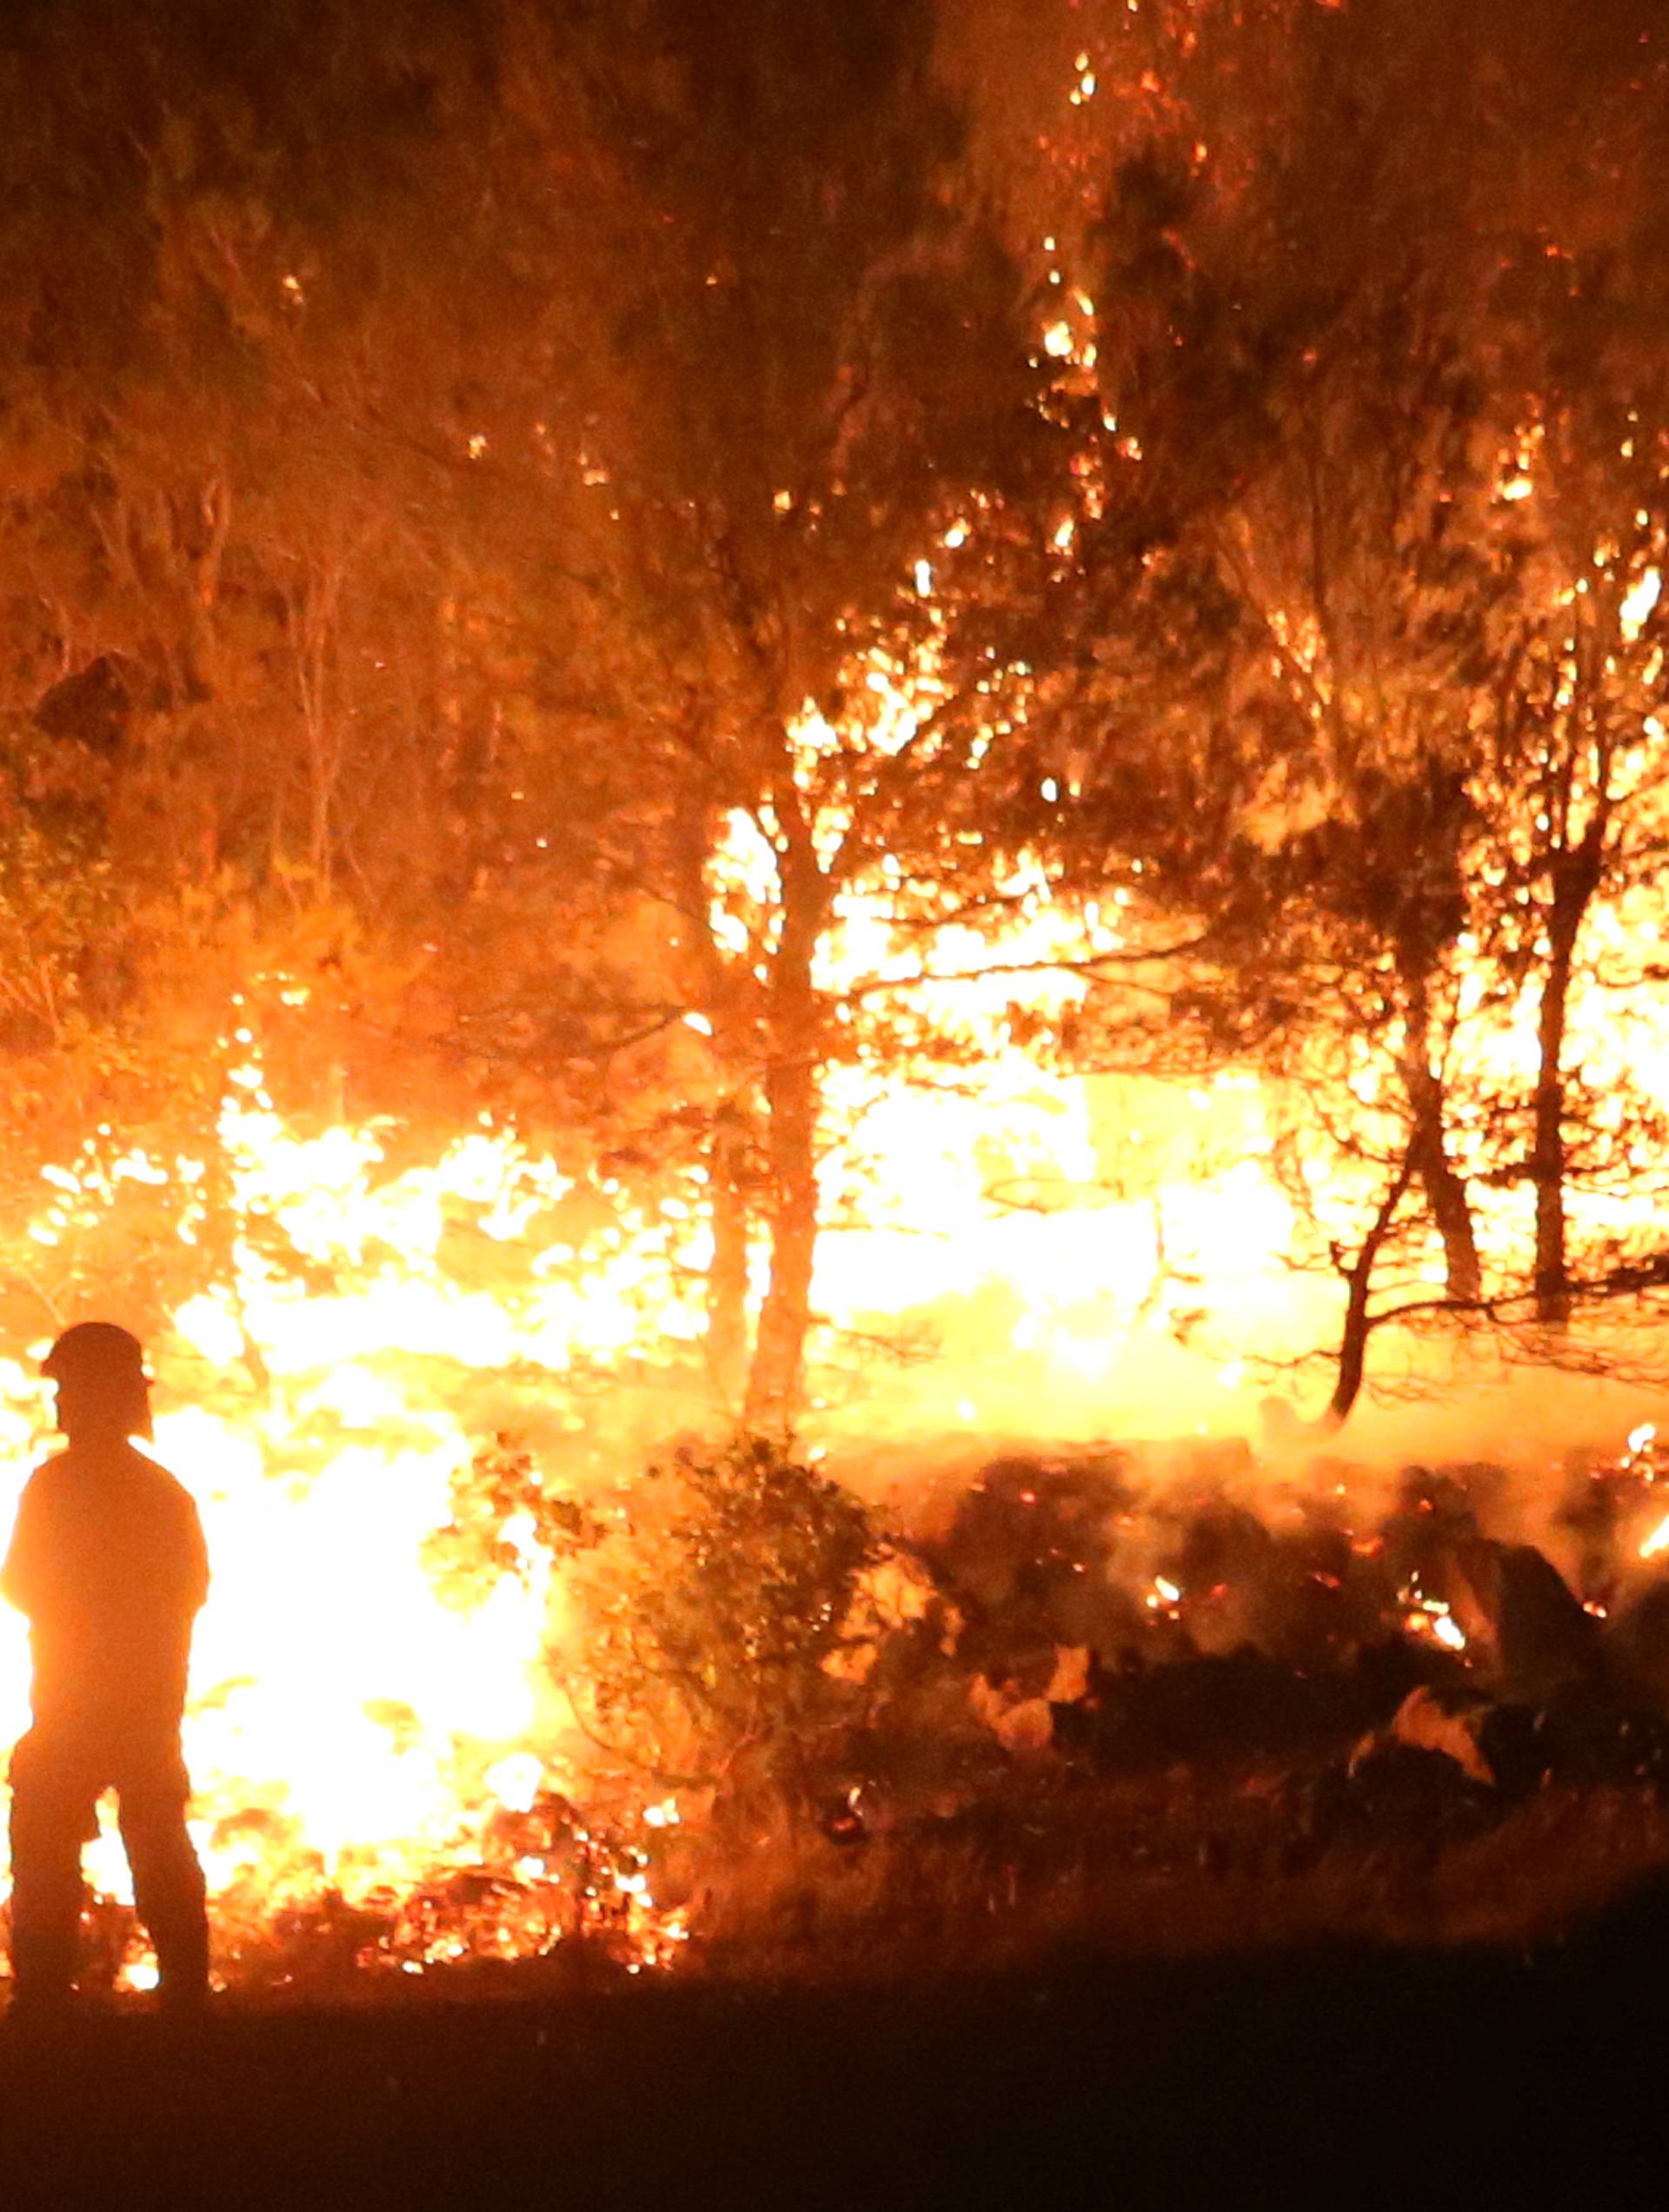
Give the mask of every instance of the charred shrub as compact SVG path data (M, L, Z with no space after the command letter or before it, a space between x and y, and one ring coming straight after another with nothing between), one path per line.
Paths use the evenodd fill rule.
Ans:
M587 1564L582 1597L589 1622L586 1684L569 1685L582 1720L602 1744L670 1786L715 1788L719 1812L805 1811L817 1798L821 1772L836 1757L858 1693L837 1666L860 1578L881 1555L877 1532L864 1505L839 1484L772 1440L745 1436L718 1450L687 1449L648 1471L628 1506L629 1526L602 1546Z
M1001 1673L1062 1644L1114 1651L1140 1626L1135 1608L1109 1579L1117 1515L1127 1501L1116 1455L1070 1462L1014 1456L989 1464L960 1499L949 1528L926 1552L968 1623L961 1650L966 1660Z

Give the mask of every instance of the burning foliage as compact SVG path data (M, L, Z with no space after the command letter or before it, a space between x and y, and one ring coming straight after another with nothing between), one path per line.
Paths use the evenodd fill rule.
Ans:
M735 1951L735 1910L759 1870L822 1848L850 1869L970 1848L1001 1895L1027 1882L1035 1817L1074 1834L1100 1797L1155 1864L1181 1849L1150 1794L1178 1766L1252 1792L1232 1821L1235 1863L1304 1864L1399 1836L1485 1832L1548 1787L1655 1791L1669 1660L1658 1555L1658 1445L1643 1425L1616 1459L1573 1461L1546 1555L1506 1536L1516 1485L1499 1466L1409 1470L1389 1503L1344 1461L1265 1467L1233 1443L1008 1454L946 1496L917 1483L885 1511L852 1443L828 1459L755 1437L655 1453L609 1415L699 1402L695 1358L667 1302L682 1222L644 1219L504 1132L483 1129L429 1159L398 1125L307 1126L280 1115L253 1039L233 1036L210 1141L198 1152L95 1143L59 1170L20 1245L72 1255L77 1278L137 1251L163 1384L157 1450L197 1491L216 1566L187 1724L223 1978L245 1987L304 1992L365 1973L415 1985L432 1970L628 1973ZM101 1972L123 1989L150 1974L110 1834L90 1857ZM14 1471L46 1449L45 1405L21 1367L0 1370ZM0 1690L21 1720L23 1651L14 1631Z
M1074 1864L1094 1921L1103 1882L1306 1881L1304 1914L1326 1916L1313 1884L1340 1882L1360 1915L1364 1868L1400 1867L1396 1881L1432 1880L1446 1855L1531 1821L1549 1797L1636 1806L1628 1864L1652 1862L1669 1757L1661 1587L1638 1554L1595 1556L1592 1491L1609 1480L1623 1529L1639 1455L1573 1474L1579 1558L1632 1598L1610 1620L1585 1607L1541 1551L1486 1534L1484 1518L1506 1489L1499 1468L1409 1469L1388 1507L1366 1518L1339 1483L1267 1519L1240 1501L1244 1458L1202 1450L1164 1468L1143 1451L995 1460L928 1524L891 1524L825 1470L759 1438L679 1451L630 1481L578 1488L559 1462L502 1434L456 1465L416 1558L439 1620L490 1621L510 1591L542 1598L522 1663L545 1700L545 1731L435 1751L436 1721L408 1699L368 1702L362 1717L395 1764L416 1757L455 1796L442 1824L381 1844L351 1830L352 1797L331 1808L346 1837L330 1850L309 1808L275 1779L256 1790L199 1759L220 1976L240 1989L295 1996L442 1973L626 1976L694 1958L739 1970L779 1940L788 1870L803 1868L793 1953L809 1967L860 1900L878 1928L933 1867L1019 1935ZM143 1989L148 1966L106 1843L94 1855L96 1980ZM234 1680L193 1697L198 1744L247 1692ZM309 1712L342 1724L335 1690Z

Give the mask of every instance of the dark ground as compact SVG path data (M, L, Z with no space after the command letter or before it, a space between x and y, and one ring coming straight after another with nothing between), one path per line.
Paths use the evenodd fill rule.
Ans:
M1048 1970L919 1987L765 1989L692 1980L558 2001L423 2002L332 2011L230 2011L195 2030L136 2016L93 2018L52 2038L0 2038L0 2205L15 2206L475 2205L679 2207L1147 2205L1515 2205L1531 2201L1662 2204L1669 2189L1669 1901L1645 1895L1559 1950L1537 1955L1336 1948L1179 1963L1062 1960Z

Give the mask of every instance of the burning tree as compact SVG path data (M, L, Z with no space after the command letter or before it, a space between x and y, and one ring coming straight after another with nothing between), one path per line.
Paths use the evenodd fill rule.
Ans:
M1657 1140L1649 1086L1612 1092L1604 1133L1568 1079L1567 1012L1583 953L1597 965L1603 896L1658 895L1658 777L1651 759L1657 483L1653 374L1634 335L1652 321L1632 249L1602 278L1529 224L1510 151L1524 118L1493 104L1486 31L1432 113L1430 58L1418 37L1397 37L1387 69L1376 10L1294 10L1249 23L1207 6L1087 38L1074 103L1095 108L1055 149L1081 202L1101 161L1100 223L1074 217L1060 252L1083 276L1059 352L1092 374L1096 407L1072 418L1088 510L1072 535L1070 588L1055 544L1040 565L1057 634L1033 712L1050 807L1034 834L1063 854L1063 881L1169 913L1198 933L1193 955L1161 975L1174 1017L1149 1065L1259 1064L1282 1129L1270 1158L1296 1208L1294 1259L1344 1279L1334 1416L1355 1402L1372 1330L1486 1320L1536 1358L1572 1301L1649 1290L1655 1259L1602 1228L1573 1278L1565 1225L1572 1183L1637 1175ZM1541 406L1558 415L1562 466L1582 487L1557 519L1531 500ZM1497 1194L1526 1181L1536 1193L1533 1259ZM1538 1006L1535 1068L1524 1072L1511 1036L1527 992ZM1619 149L1642 123L1636 82L1606 123ZM1525 285L1559 300L1525 317ZM1593 1344L1554 1356L1615 1360Z
M940 674L939 548L966 538L969 506L1024 478L1038 433L1010 270L988 235L949 203L955 120L930 78L926 11L750 10L746 40L690 41L674 11L644 15L651 73L523 16L512 51L516 175L561 176L547 224L529 217L520 250L552 269L574 227L609 242L594 264L598 313L546 427L503 466L584 488L578 533L533 608L565 602L560 641L529 634L529 696L556 712L514 748L519 836L493 890L515 903L586 793L595 891L633 920L629 973L581 965L553 1001L543 962L515 1000L533 1052L562 1057L589 1032L619 1155L658 1162L708 1222L708 1358L724 1400L753 1424L780 1428L801 1405L823 1158L832 1139L823 1072L861 1058L894 922L914 933L969 907L994 866L974 792L978 756ZM588 132L582 160L572 154L575 93ZM608 930L595 909L580 923L591 943Z

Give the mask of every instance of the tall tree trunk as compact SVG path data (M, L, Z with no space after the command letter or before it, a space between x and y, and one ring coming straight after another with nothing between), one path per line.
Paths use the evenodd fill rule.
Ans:
M1576 941L1601 874L1606 812L1599 808L1579 844L1554 857L1552 900L1547 920L1548 963L1538 1013L1538 1067L1533 1101L1532 1178L1535 1192L1534 1292L1538 1323L1547 1329L1562 1330L1568 1323L1571 1309L1566 1206L1567 1107L1564 1060Z
M783 901L782 930L773 963L769 1058L764 1082L768 1181L769 1280L760 1313L745 1412L748 1426L771 1431L789 1430L800 1412L819 1211L816 1176L816 1138L821 1100L820 1026L811 968L824 916L827 887L796 795L776 805L788 844L780 861Z
M699 788L688 798L675 834L684 987L689 1004L703 1012L705 1033L712 1039L714 1073L726 1094L715 1109L704 1147L713 1248L705 1289L705 1358L715 1392L733 1420L742 1414L748 1383L751 1234L756 1209L755 1154L757 1125L752 1073L758 1044L750 1022L738 1014L727 956L713 933L707 865L716 827L709 796ZM699 756L709 735L705 714L697 710L684 735L692 753Z
M1403 979L1408 1000L1408 1046L1401 1074L1412 1119L1411 1154L1414 1170L1425 1191L1444 1248L1446 1290L1457 1300L1475 1300L1480 1295L1482 1278L1476 1231L1466 1183L1450 1159L1446 1146L1446 1092L1442 1078L1433 1069L1431 1006L1427 977L1417 969L1405 968Z
M1482 1277L1475 1227L1466 1184L1448 1156L1443 1134L1443 1086L1433 1079L1430 1097L1413 1099L1417 1166L1444 1249L1446 1285L1450 1296L1460 1302L1476 1301L1481 1294Z
M1335 1385L1326 1418L1333 1428L1342 1425L1353 1409L1364 1382L1367 1345L1373 1324L1370 1304L1373 1272L1403 1198L1417 1170L1412 1146L1390 1186L1347 1275L1347 1303L1337 1362Z
M745 1412L749 1427L770 1431L791 1429L801 1406L818 1213L815 1173L816 1074L811 1058L802 1051L776 1062L768 1078L771 1192L769 1281L761 1310Z
M1557 900L1550 930L1552 950L1538 1013L1538 1067L1533 1102L1533 1123L1531 1164L1535 1196L1534 1291L1538 1321L1545 1327L1562 1330L1569 1320L1570 1301L1565 1200L1566 1155L1566 1093L1562 1066L1575 928L1561 928Z
M738 1108L728 1105L720 1108L708 1150L708 1182L714 1250L706 1289L706 1353L709 1373L719 1397L733 1416L741 1411L748 1380L749 1214L747 1186L748 1138L745 1122Z

